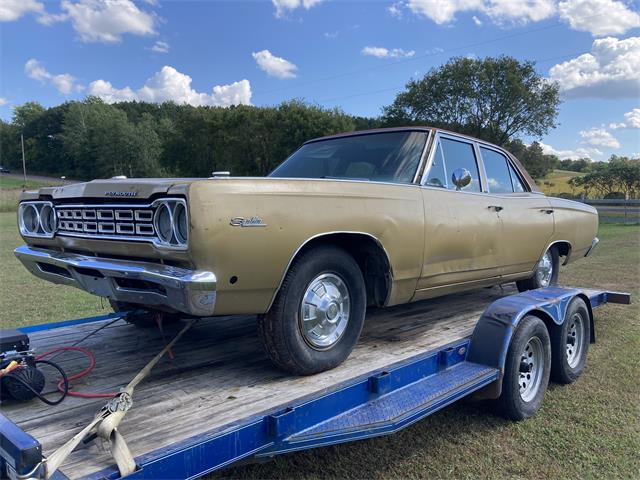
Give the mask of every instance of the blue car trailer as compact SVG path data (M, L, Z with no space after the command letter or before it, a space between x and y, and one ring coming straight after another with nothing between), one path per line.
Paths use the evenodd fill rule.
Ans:
M537 412L549 379L569 384L581 373L589 344L595 341L593 310L607 302L629 304L629 294L564 287L552 287L521 293L495 287L397 307L369 311L361 340L348 360L336 369L308 377L293 377L270 365L258 342L254 317L225 317L201 320L191 326L134 391L132 408L121 416L116 435L127 445L135 464L129 478L195 478L240 461L393 433L464 397L497 398L506 417L523 419ZM122 478L112 452L115 445L88 434L53 473L51 467L53 453L90 423L108 399L68 397L58 405L48 406L36 399L26 402L3 402L0 418L0 471L5 478L58 478L113 479ZM72 386L73 391L98 393L117 392L175 336L181 324L141 330L113 315L23 328L36 354L64 345L79 345L92 351L98 363L90 375ZM68 373L84 369L87 359L73 351L57 355L56 360Z

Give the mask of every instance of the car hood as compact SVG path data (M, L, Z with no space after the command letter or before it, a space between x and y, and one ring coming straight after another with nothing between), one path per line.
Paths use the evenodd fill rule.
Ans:
M149 178L138 178L134 179L113 179L99 180L62 186L40 188L39 190L25 191L20 200L31 200L44 197L56 200L61 200L78 198L132 200L147 199L157 195L183 192L185 187L191 183L202 179L174 178L161 178L157 179Z

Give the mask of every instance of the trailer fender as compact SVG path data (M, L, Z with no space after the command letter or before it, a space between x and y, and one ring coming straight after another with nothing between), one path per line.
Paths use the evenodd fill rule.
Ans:
M478 398L497 398L501 395L502 382L505 366L505 362L512 336L520 321L527 315L534 315L539 317L549 326L551 321L559 326L564 322L567 309L572 300L577 297L583 298L588 307L592 334L590 341L595 340L593 315L589 298L580 290L572 288L554 286L524 292L502 298L492 303L483 313L473 332L468 357L469 361L498 369L500 373L499 379L479 393Z

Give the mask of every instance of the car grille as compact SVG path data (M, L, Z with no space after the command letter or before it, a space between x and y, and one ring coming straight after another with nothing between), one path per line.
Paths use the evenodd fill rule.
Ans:
M56 205L55 209L57 213L58 223L56 233L60 235L106 238L115 238L135 240L152 240L155 235L155 231L153 223L154 209L147 205L135 206L115 206L111 205L77 206Z

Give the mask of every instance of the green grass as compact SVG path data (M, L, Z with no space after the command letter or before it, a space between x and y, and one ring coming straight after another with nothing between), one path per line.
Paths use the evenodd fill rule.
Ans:
M534 418L518 423L507 421L495 414L488 403L457 403L394 435L278 457L268 463L233 468L216 474L216 478L350 478L354 479L441 478L637 478L640 471L640 384L639 380L640 356L640 227L609 224L600 226L600 243L593 256L562 268L561 281L567 284L631 292L634 297L632 306L607 305L596 312L597 343L591 346L586 372L575 384L568 386L552 385L546 396L542 410ZM0 213L0 326L7 327L61 320L108 312L97 298L70 287L54 286L30 275L14 257L12 251L21 241L16 231L14 214Z
M23 178L16 176L8 176L4 174L0 176L0 212L15 212L18 204L20 195L23 190L36 189L48 186L61 185L65 183L65 181L52 179L48 181L35 180L27 179L26 184Z
M104 309L99 298L72 287L53 285L30 274L15 257L13 253L14 248L24 243L19 235L17 230L15 213L0 213L0 328L4 328L57 321L106 313L112 311L108 308L108 303L103 301Z
M576 193L567 182L572 178L585 175L584 173L562 170L554 170L543 178L535 181L536 183L543 192L548 195L557 195L561 193Z

